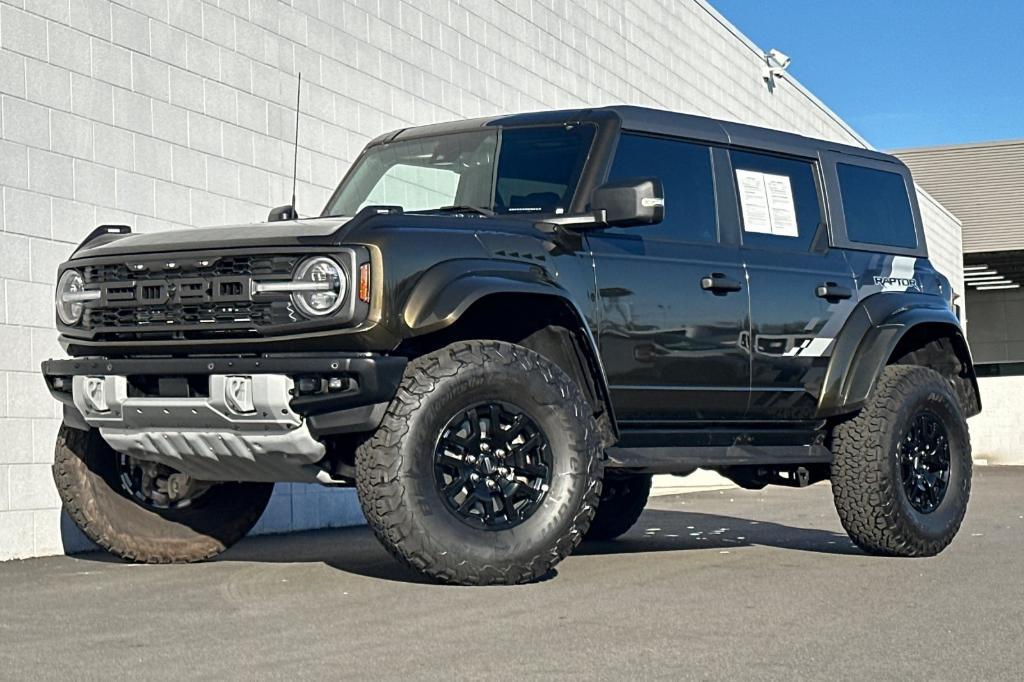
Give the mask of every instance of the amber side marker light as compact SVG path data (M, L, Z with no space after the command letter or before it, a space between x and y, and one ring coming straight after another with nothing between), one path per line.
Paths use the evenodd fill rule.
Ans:
M359 269L359 275L358 294L359 300L365 303L369 303L370 299L370 265L368 264L362 264Z

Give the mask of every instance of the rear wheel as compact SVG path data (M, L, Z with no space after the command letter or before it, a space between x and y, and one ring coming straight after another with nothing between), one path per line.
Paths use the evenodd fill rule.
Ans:
M854 418L836 426L833 433L832 487L838 513L845 529L857 545L871 553L900 556L930 556L941 552L954 538L965 514L971 486L972 461L968 430L962 410L947 381L935 371L924 367L895 365L884 368L867 403Z
M402 562L439 581L458 584L507 584L527 582L543 576L578 545L591 522L601 491L602 454L593 412L577 385L554 363L523 347L492 341L459 342L410 362L398 392L377 432L356 452L358 495L370 526L384 546Z
M201 561L214 557L242 538L255 524L266 507L273 489L273 483L203 483L161 465L133 459L113 451L96 430L85 432L62 425L58 434L53 471L55 481L66 511L79 528L95 543L120 558L141 563L172 563Z
M598 541L609 540L619 537L635 525L642 513L648 500L652 482L652 476L648 474L616 474L606 473L603 483L601 498L597 512L584 539Z

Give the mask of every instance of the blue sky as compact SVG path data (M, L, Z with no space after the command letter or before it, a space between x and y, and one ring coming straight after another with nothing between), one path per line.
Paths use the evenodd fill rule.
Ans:
M718 10L764 50L776 48L792 57L790 72L877 148L888 149L982 141L1024 138L1024 0L989 0L974 2L963 0L709 0Z

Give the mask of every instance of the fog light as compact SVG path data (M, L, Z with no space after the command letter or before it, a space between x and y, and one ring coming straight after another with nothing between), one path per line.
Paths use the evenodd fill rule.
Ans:
M347 380L337 377L331 377L328 382L328 390L333 391L338 391L343 389L347 383Z
M299 393L304 394L318 392L321 387L321 383L320 379L312 377L299 377L297 384Z
M105 377L86 377L84 384L85 399L88 406L93 412L104 413L109 411L109 407L106 400L104 386L105 388Z
M224 384L225 397L225 402L230 409L237 413L250 413L255 411L252 393L252 377L248 376L227 376Z

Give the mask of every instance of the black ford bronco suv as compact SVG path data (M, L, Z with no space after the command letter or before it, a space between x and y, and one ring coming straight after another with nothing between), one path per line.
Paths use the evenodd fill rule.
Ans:
M208 560L242 537L261 516L277 480L355 487L370 527L396 557L434 579L459 584L520 583L541 577L585 539L609 539L624 533L641 515L654 473L685 475L699 467L716 470L745 488L806 485L830 478L840 519L854 541L867 552L901 556L934 556L956 535L968 503L972 464L966 419L981 409L975 373L947 279L930 264L911 175L902 163L882 153L731 123L632 106L505 116L398 130L369 142L318 218L297 220L291 207L276 208L267 224L138 235L123 226L98 227L60 268L55 308L66 358L42 363L49 390L65 405L53 472L67 512L92 540L118 556L141 563Z

